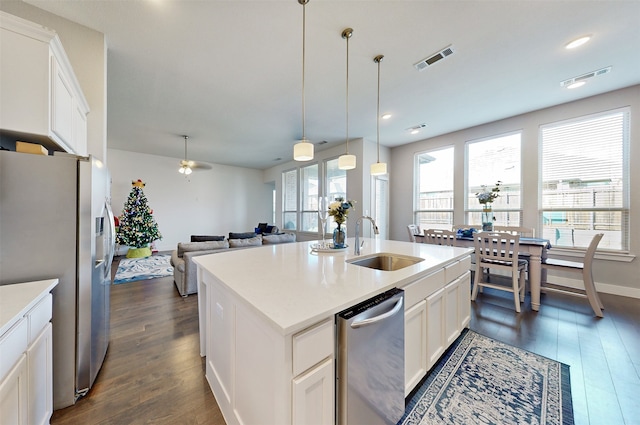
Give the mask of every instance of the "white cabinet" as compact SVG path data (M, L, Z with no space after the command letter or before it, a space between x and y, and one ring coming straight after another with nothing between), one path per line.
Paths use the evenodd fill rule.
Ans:
M11 133L26 141L46 142L50 139L60 150L80 155L87 155L87 116L89 108L63 47L56 33L41 26L4 12L0 11L0 91L2 95L0 99L0 130Z
M0 424L15 425L28 425L27 414L28 410L27 399L27 364L26 355L22 354L15 365L10 371L7 376L0 381Z
M28 388L29 424L34 425L43 425L48 424L53 412L53 384L52 379L53 375L52 364L52 325L48 322L45 328L30 346L27 351Z
M49 292L57 284L57 280L0 286L0 309L5 311L14 310L6 315L0 314L0 379L0 424L17 425L21 424L38 425L49 424L53 410L52 335L52 326L50 322L52 314L52 296Z
M406 304L405 315L405 396L409 394L435 364L446 350L455 340L470 322L470 257L457 261L443 268L404 287Z
M428 370L427 353L427 324L426 301L422 300L409 309L405 311L405 398L426 374Z
M199 297L204 297L205 310L200 310L202 341L206 358L206 376L227 424L291 424L328 425L334 423L335 413L335 334L333 318L312 325L294 334L283 335L272 327L258 314L247 306L210 273L199 268Z
M333 359L328 358L305 373L293 379L293 389L292 424L320 425L329 425L334 423L334 389L335 385L334 374L334 364Z

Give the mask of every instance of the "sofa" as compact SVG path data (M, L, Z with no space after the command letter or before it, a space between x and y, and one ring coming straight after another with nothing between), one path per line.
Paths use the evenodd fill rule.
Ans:
M212 254L276 244L296 242L296 235L292 233L284 233L258 234L254 232L235 233L231 232L228 239L223 236L201 236L195 235L191 237L191 242L178 243L176 250L172 251L170 262L174 270L174 281L177 289L181 296L185 297L191 294L197 293L197 267L192 258L203 255Z

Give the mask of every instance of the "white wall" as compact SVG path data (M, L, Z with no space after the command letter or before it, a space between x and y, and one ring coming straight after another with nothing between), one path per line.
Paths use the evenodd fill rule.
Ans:
M522 131L523 215L523 226L539 228L537 196L538 190L538 136L539 126L545 124L627 106L631 106L630 176L631 194L630 241L630 256L607 260L596 257L594 268L595 279L602 291L640 297L640 261L635 257L640 251L640 199L640 169L636 166L640 161L640 85L549 108L398 147L391 149L391 166L393 179L390 180L391 226L390 239L407 240L406 225L414 222L413 211L413 158L416 153L444 146L455 146L455 160L454 191L462 194L464 190L464 162L465 142L467 141L514 131ZM454 207L454 223L464 223L464 199L457 196Z
M180 159L108 149L109 162L108 166L112 177L112 205L115 216L121 213L132 187L131 182L140 178L146 185L143 190L164 239L156 242L156 248L161 251L174 250L178 242L188 242L191 234L208 235L226 235L230 232L253 231L259 222L271 222L272 210L272 186L263 182L263 172L259 170L213 164L212 170L196 170L187 178L178 172Z

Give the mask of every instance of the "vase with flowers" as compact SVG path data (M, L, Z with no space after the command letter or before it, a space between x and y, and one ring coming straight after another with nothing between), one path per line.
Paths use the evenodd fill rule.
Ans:
M337 225L337 227L333 233L333 248L338 249L346 248L346 227L345 223L349 213L354 207L354 201L350 200L346 200L342 197L337 197L329 206L329 214L333 219Z
M490 190L487 189L486 185L481 185L482 191L478 192L475 194L479 202L482 206L482 231L493 231L493 223L495 220L492 210L492 205L493 201L499 197L501 181L498 181L492 189Z

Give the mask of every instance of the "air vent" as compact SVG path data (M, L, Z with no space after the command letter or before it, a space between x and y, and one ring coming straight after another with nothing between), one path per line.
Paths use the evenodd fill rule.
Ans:
M453 49L451 45L450 45L413 65L417 70L422 71L427 68L447 57L454 53Z
M413 132L417 132L421 129L426 127L428 126L424 123L405 129L405 131Z
M606 74L610 72L612 67L611 66L583 74L564 81L560 82L561 87L566 87L577 82L583 81L602 75Z

